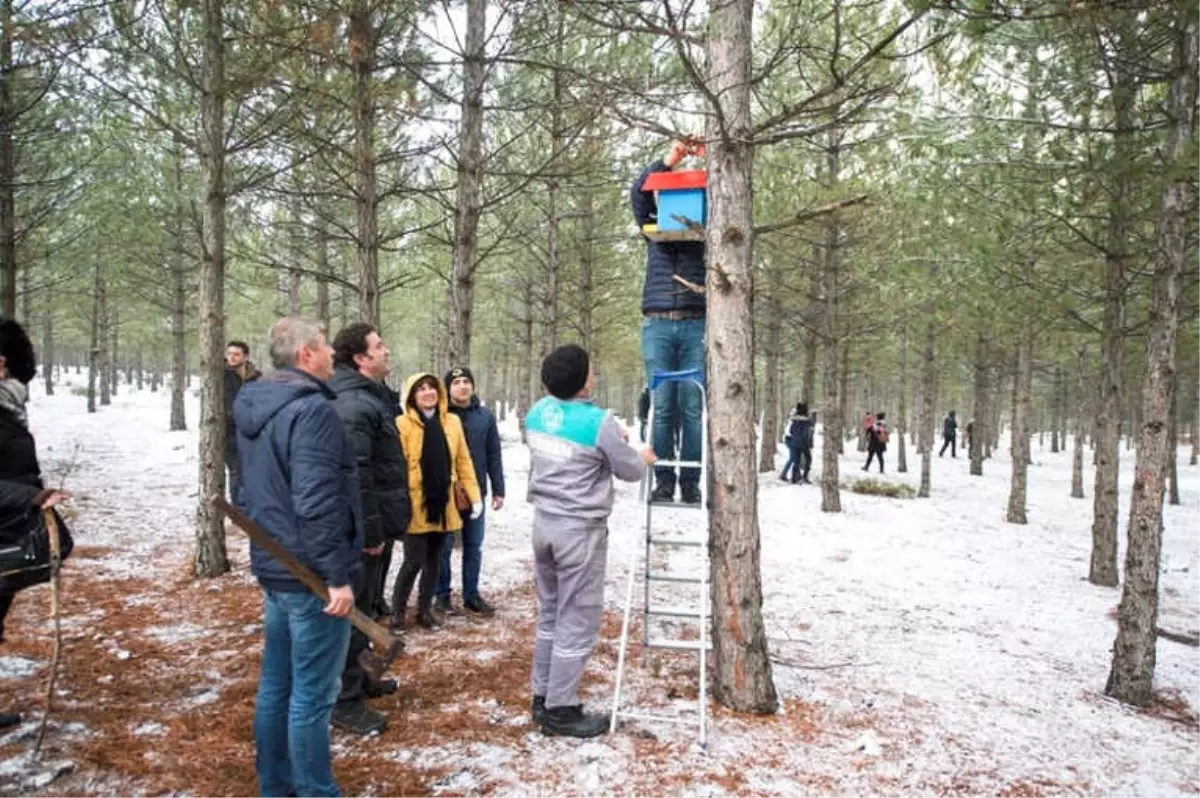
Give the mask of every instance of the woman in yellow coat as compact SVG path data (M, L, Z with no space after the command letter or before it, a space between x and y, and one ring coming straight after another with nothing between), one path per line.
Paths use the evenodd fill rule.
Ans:
M461 531L463 520L455 501L456 485L460 485L469 500L471 518L477 517L483 510L482 497L460 419L448 412L447 394L440 379L431 373L419 373L407 378L404 388L404 413L397 418L397 429L407 462L412 517L404 542L404 560L395 584L391 624L393 629L403 629L408 599L419 574L420 580L418 595L418 624L427 629L439 628L441 621L431 612L443 547L454 532Z

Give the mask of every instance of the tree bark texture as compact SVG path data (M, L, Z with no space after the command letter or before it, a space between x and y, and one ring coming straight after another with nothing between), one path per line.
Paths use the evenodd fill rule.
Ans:
M822 436L821 511L826 512L841 512L839 478L839 456L842 450L843 425L842 396L844 381L839 373L840 293L840 227L837 212L827 215L824 222L824 244L821 260L821 292L823 296L823 328L821 346L823 351L822 386L823 393L821 418ZM840 170L839 134L836 127L830 130L827 152L827 183L836 188Z
M356 216L356 247L359 301L359 320L381 328L377 179L375 144L376 111L374 77L377 36L369 0L356 0L350 14L348 56L353 79L353 120L355 135L356 188L355 194Z
M1026 524L1028 462L1030 454L1032 403L1032 326L1027 319L1022 321L1018 335L1017 366L1014 381L1013 419L1011 445L1011 483L1006 517L1007 523Z
M201 131L200 141L202 230L202 253L199 299L200 333L200 407L199 498L197 511L196 548L193 569L197 577L216 577L229 571L223 517L208 503L209 496L225 494L224 448L225 444L224 341L225 227L226 222L225 147L225 86L223 0L202 0Z
M14 110L12 92L14 25L13 14L14 0L0 0L0 317L16 318L17 261L16 257L15 150L13 126Z
M980 323L976 331L974 366L973 407L972 432L969 436L968 442L970 462L969 473L974 476L982 476L988 412L989 370L989 342L986 324Z
M1190 187L1188 177L1195 167L1182 164L1193 138L1192 117L1196 100L1197 27L1194 12L1179 11L1176 25L1175 62L1167 99L1169 122L1164 157L1173 174L1161 193L1158 224L1153 303L1151 308L1146 371L1143 384L1141 418L1129 522L1122 594L1117 613L1118 631L1114 644L1112 664L1105 693L1131 705L1148 706L1153 700L1153 678L1155 669L1163 497L1168 451L1175 443L1167 438L1175 378L1180 276L1185 266Z
M46 396L54 396L54 366L56 358L54 343L54 314L52 310L47 310L43 315L43 334L41 358L43 364L42 371Z
M905 441L905 435L908 429L907 420L907 364L908 348L907 323L904 293L902 289L900 299L900 316L899 369L899 408L896 429L897 457L897 473L907 473L907 449Z
M1084 398L1087 394L1086 383L1087 359L1087 348L1080 348L1078 355L1078 363L1076 377L1076 394L1079 405L1076 409L1075 438L1073 456L1071 498L1085 499L1083 483L1083 467L1085 440L1087 425L1087 409Z
M483 99L485 79L486 0L466 0L466 31L463 70L463 92L460 113L459 149L457 159L457 189L454 220L451 287L451 311L452 327L449 357L453 363L468 363L471 357L475 264L478 239L477 230L481 213L480 186L483 161Z
M934 310L931 303L926 306L922 315L927 319L922 362L922 404L920 426L918 436L921 458L921 473L918 497L927 498L931 496L931 469L932 451L934 444L934 429L936 414L937 374L935 352L935 333Z
M98 370L100 362L99 356L100 338L100 296L101 268L98 261L93 270L92 306L88 364L89 364L87 388L87 413L95 413L97 409L97 386Z
M757 509L757 475L755 471L753 285L753 210L750 88L753 0L711 0L707 46L709 83L718 104L716 119L710 115L708 155L709 189L707 300L707 375L712 483L710 544L713 596L714 658L714 698L735 711L774 713L778 707L761 608L760 543Z
M768 294L765 298L767 306L764 386L762 432L760 442L759 472L774 472L777 447L781 436L779 426L782 413L779 377L782 315L782 280L780 270L777 266L772 266L767 273Z
M112 364L110 354L110 317L108 303L107 279L103 268L99 268L97 272L96 293L98 324L96 347L97 351L97 377L99 385L99 402L101 406L107 406L111 404L111 376Z
M172 368L169 431L186 431L185 406L185 386L187 374L186 327L187 284L186 280L185 237L188 210L183 197L183 153L177 146L173 153L173 172L175 199L175 209L172 233L171 275L172 280L171 322L172 342Z

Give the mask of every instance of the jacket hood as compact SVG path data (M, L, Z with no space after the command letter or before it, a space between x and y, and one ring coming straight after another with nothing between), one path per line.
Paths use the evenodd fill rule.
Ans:
M266 377L246 384L237 395L235 421L237 429L248 438L256 438L276 414L290 403L319 392L331 400L337 395L322 381L295 369L279 369Z
M405 380L402 393L404 414L419 422L423 421L421 413L416 409L413 399L413 390L417 383L428 377L434 380L438 393L438 405L439 415L444 419L448 412L448 397L442 380L436 375L430 372L420 372L410 376Z
M362 390L370 392L387 402L391 401L389 389L381 382L366 377L350 366L339 364L335 366L334 373L328 382L328 387L336 394L349 391Z

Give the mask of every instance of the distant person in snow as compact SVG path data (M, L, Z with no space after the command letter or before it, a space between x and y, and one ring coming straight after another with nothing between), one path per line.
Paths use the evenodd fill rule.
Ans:
M237 506L241 507L240 495L242 483L242 477L239 464L234 408L238 394L244 385L263 376L249 359L250 348L247 343L237 340L232 340L227 343L225 356L224 387L226 415L226 441L224 458L228 476L230 502Z
M34 440L29 430L26 412L28 385L36 375L36 361L33 347L23 328L16 321L0 319L0 547L21 547L22 553L42 510L58 506L70 497L67 492L46 488L43 482ZM0 643L4 638L4 621L17 592L26 587L48 579L48 571L40 570L0 577ZM21 723L21 714L13 712L0 712L0 730Z
M939 457L942 457L947 447L951 447L952 458L956 458L956 449L957 423L955 415L955 411L951 410L943 422L942 434L944 443L939 452Z
M885 419L885 412L880 412L873 416L867 416L873 420L867 430L868 460L861 470L868 471L874 458L878 458L880 474L884 473L884 454L886 450L889 436L889 431Z
M603 614L609 519L613 505L613 477L626 481L637 481L656 457L649 447L639 452L627 444L628 435L610 412L592 404L595 376L586 350L569 344L553 350L542 362L541 379L550 395L541 399L527 414L526 429L531 458L528 495L534 506L532 538L538 617L531 679L533 720L548 734L585 738L608 732L609 714L584 714L578 691L579 682L595 644Z
M789 457L779 478L789 482L789 469L791 469L790 483L802 482L811 484L808 476L811 465L811 451L813 439L813 424L808 413L808 405L804 402L798 402L789 418L789 429L786 437L789 453Z

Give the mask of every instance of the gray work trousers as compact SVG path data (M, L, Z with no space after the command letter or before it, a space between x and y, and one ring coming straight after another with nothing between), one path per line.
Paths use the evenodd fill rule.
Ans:
M596 642L602 617L608 533L605 521L589 521L535 513L532 536L535 564L535 578L539 612L532 672L532 691L535 696L545 696L546 708L568 707L581 704L578 695L579 682Z

